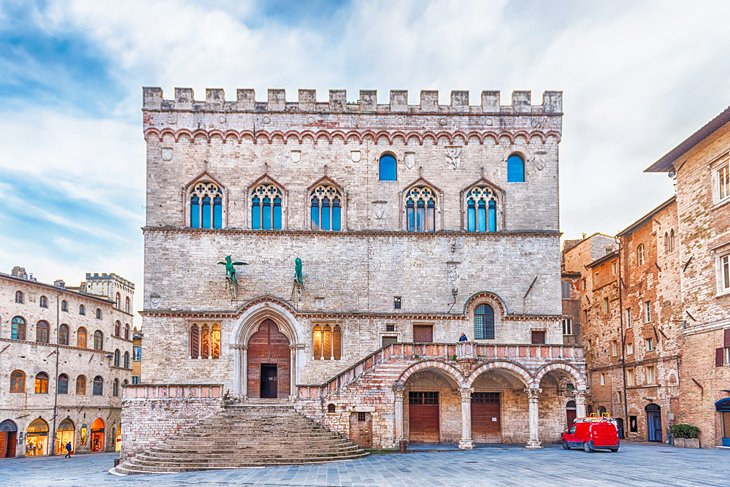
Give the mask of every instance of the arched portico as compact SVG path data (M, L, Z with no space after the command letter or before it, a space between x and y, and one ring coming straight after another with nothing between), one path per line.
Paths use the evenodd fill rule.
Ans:
M280 377L286 377L288 384L282 388L291 397L296 396L296 384L299 379L300 371L306 359L304 352L303 333L296 319L289 309L281 304L273 301L263 301L245 309L241 316L234 324L230 343L234 352L234 395L243 398L260 396L262 390L249 379L256 377L254 381L260 381L264 374L271 378L271 366L289 368L283 373L275 372ZM261 351L271 346L271 353L266 356L271 357L270 364L265 364L266 360L260 356L253 360L249 358L249 344L254 345L255 354L261 355ZM283 354L286 346L290 347L288 360L284 360ZM249 366L254 363L261 370L249 371Z

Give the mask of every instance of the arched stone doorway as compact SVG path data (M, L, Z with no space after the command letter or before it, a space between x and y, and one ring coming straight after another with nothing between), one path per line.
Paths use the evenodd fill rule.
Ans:
M75 427L73 422L69 418L65 418L58 426L56 431L55 446L55 455L65 455L66 451L65 447L67 443L71 443L73 452L75 449L75 443L74 439L75 435Z
M97 418L91 425L91 452L103 452L105 449L105 423L101 418Z
M250 335L247 345L247 396L254 398L285 398L289 396L291 391L290 385L291 379L291 349L288 337L280 331L276 323L270 319L264 319L259 325L257 331Z
M48 423L40 417L31 422L26 431L26 438L25 442L26 448L26 456L39 456L46 455L47 451L49 431Z
M234 351L234 372L233 394L241 398L260 398L262 394L262 372L266 382L276 382L276 398L296 396L296 384L299 379L299 370L306 361L305 346L301 339L304 335L291 309L287 305L272 298L252 305L246 309L234 325L231 347ZM266 391L267 395L273 395L273 384Z
M649 403L645 408L647 423L647 440L650 442L662 442L662 430L661 407L653 403Z
M528 431L529 415L528 395L524 392L529 386L530 377L527 371L507 362L491 362L480 367L470 376L471 400L470 404L471 412L471 437L474 444L497 443L527 443L529 439ZM520 428L509 427L515 424L521 424L526 427Z
M0 458L13 458L16 454L17 432L17 425L12 420L8 419L1 422L0 425Z
M445 370L438 368L425 368L410 375L405 382L405 387L403 399L405 403L404 426L404 433L409 442L420 443L426 443L459 442L461 438L461 397L459 380Z

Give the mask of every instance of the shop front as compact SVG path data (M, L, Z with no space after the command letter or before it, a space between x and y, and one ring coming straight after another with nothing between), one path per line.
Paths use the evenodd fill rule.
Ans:
M55 455L66 455L66 444L70 442L72 447L72 451L75 451L75 427L73 422L68 417L61 422L57 428L55 442Z
M31 422L26 431L25 448L25 456L42 456L47 454L49 430L48 423L41 418L37 418Z
M97 418L91 425L91 452L101 452L105 451L105 423L101 418Z

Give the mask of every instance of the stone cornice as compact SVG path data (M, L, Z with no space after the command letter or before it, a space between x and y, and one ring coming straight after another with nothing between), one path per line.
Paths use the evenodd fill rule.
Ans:
M396 237L413 238L466 237L476 239L491 239L509 237L523 238L528 237L560 237L560 232L556 230L532 230L489 232L484 233L476 232L469 232L462 230L442 230L435 232L409 232L402 230L353 230L338 232L334 232L310 230L253 230L241 228L206 229L175 226L142 226L143 233L165 233L198 234L202 233L217 234L229 234L234 235L249 234L259 236L276 238L284 235L289 236L312 236L320 238L367 237Z

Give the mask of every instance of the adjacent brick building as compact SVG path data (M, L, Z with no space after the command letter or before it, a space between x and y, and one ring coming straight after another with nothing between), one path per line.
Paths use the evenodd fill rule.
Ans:
M115 274L86 274L86 281L76 288L67 287L61 279L51 284L39 283L21 267L15 267L10 274L0 273L0 457L31 456L65 454L65 446L69 441L76 452L114 451L121 449L121 410L122 388L131 380L131 367L134 284Z
M479 105L470 105L468 92L452 92L450 106L439 105L437 92L423 91L418 105L409 105L407 92L391 91L389 104L378 104L376 92L361 91L357 102L348 102L344 91L330 91L327 103L318 101L313 90L300 90L298 102L286 101L283 90L269 90L267 102L255 101L253 90L238 90L236 101L225 101L222 90L206 90L206 101L195 100L191 89L176 89L174 99L164 99L160 88L145 88L143 114L147 154L147 221L145 231L144 355L141 385L126 388L124 456L130 456L206 416L217 414L221 395L243 402L268 398L293 401L301 412L367 446L393 448L399 440L457 442L466 449L476 442L516 442L539 448L542 440L557 441L570 413L582 413L585 381L582 347L563 343L558 214L558 150L562 121L562 94L546 91L541 105L531 105L530 92L515 92L509 105L501 105L499 92L483 92ZM235 284L226 279L225 256L238 263ZM172 413L160 417L158 403ZM462 331L470 340L456 345Z
M677 245L677 257L682 307L676 315L684 324L680 378L678 420L696 425L701 429L700 441L703 446L723 445L730 446L730 107L720 114L650 166L646 172L667 172L675 181L678 220Z

